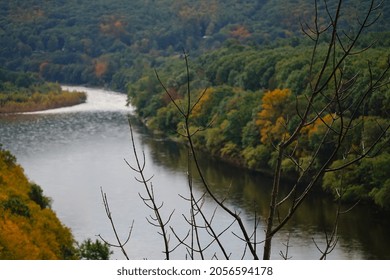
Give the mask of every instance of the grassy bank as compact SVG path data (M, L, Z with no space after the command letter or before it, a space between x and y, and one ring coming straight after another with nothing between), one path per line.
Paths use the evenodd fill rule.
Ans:
M62 90L61 86L57 83L46 82L37 75L33 73L12 71L0 68L0 113L13 113L30 112L57 108L71 106L85 102L86 98L86 94L82 92L73 92Z

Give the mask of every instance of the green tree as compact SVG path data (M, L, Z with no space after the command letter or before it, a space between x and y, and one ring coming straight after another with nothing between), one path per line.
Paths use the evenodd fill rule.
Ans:
M79 246L79 250L80 258L86 260L109 260L110 256L113 252L110 249L109 245L100 241L97 238L94 243L89 237L88 239L82 242Z
M44 209L51 206L52 201L51 198L45 196L42 189L39 185L35 184L31 184L31 188L29 193L28 194L31 200L32 200L38 204L41 208L42 209Z

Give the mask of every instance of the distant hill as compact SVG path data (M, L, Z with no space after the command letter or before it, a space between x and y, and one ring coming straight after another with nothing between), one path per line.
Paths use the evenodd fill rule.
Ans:
M195 1L191 0L182 0L178 1L166 0L155 1L151 0L101 0L97 1L77 0L55 0L51 1L37 0L26 1L22 0L12 0L0 2L0 62L3 67L16 71L30 71L38 73L46 80L80 84L111 85L114 75L119 69L134 66L145 60L149 63L158 57L180 53L183 48L190 50L192 55L198 55L210 50L217 50L226 43L233 40L245 45L263 46L302 36L300 23L312 20L314 13L313 0L260 0L256 1L208 0ZM390 5L385 2L381 8L382 16L369 32L390 32ZM344 2L345 7L344 11L353 23L356 15L365 10L370 1L349 0ZM327 1L330 10L334 9L337 1ZM123 89L124 83L116 81L113 86ZM389 45L389 39L385 39L380 44ZM320 9L324 12L323 3ZM384 39L390 36L380 36Z

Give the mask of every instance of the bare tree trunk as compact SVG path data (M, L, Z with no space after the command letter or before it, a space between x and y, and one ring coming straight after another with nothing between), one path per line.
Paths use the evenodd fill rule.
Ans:
M269 217L268 215L266 230L265 235L265 239L263 257L264 260L269 260L271 256L271 248L273 233L273 223L275 216L277 205L277 200L279 191L281 175L281 171L282 167L281 167L283 156L283 151L284 149L282 145L278 145L278 154L277 163L275 169L273 185L272 190L270 203L269 210Z

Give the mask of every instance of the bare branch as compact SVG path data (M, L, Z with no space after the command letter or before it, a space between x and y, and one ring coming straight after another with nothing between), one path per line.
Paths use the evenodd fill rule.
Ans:
M154 222L147 218L147 221L152 225L160 228L159 234L163 237L164 243L164 253L167 260L170 259L170 254L171 250L169 248L169 237L167 233L166 227L172 216L175 211L172 211L165 223L160 213L160 211L163 206L163 202L158 206L155 198L153 185L150 183L151 177L147 178L144 173L145 171L145 155L142 151L143 157L142 163L139 158L135 143L133 131L131 123L129 118L130 137L132 145L132 149L136 163L136 167L132 166L125 160L128 166L140 176L135 179L143 185L147 195L146 198L139 194L144 203L147 207L153 211L154 216L149 216Z
M106 241L100 234L98 235L102 241L110 246L116 247L121 249L121 251L127 260L129 260L129 258L125 249L124 246L129 242L133 228L134 224L134 220L133 220L127 237L125 241L123 243L121 240L118 235L116 227L112 217L111 211L109 205L108 199L106 193L104 193L102 187L101 189L101 193L106 213L107 216L109 220L116 239L117 240L117 244L112 244Z

